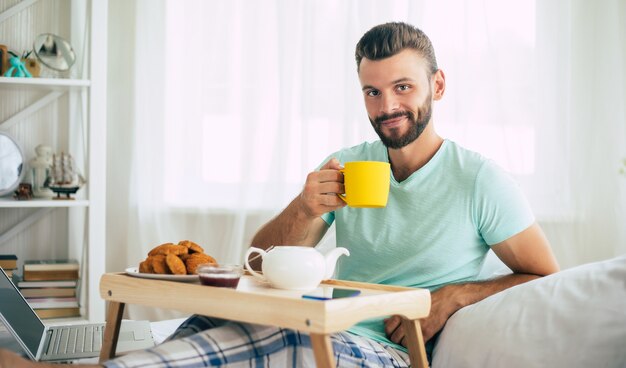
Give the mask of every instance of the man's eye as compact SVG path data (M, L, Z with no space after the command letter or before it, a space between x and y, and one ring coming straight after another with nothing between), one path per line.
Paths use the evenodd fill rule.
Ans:
M398 90L403 91L409 90L410 88L410 86L408 85L399 85L398 88Z
M379 95L379 91L373 90L371 90L366 93L367 96L374 97Z

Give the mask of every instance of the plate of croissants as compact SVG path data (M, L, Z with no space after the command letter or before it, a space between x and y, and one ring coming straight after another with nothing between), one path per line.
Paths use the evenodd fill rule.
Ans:
M155 279L186 282L193 282L198 280L197 269L199 265L211 263L216 264L216 260L205 252L201 246L189 240L182 240L176 244L174 243L165 243L157 246L150 250L146 259L141 262L138 267L129 267L125 271L128 275L136 277Z

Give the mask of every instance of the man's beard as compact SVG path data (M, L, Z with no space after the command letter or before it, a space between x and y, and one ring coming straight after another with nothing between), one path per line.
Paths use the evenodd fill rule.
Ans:
M417 139L425 129L430 121L432 114L432 100L431 102L430 94L425 103L418 110L418 116L416 117L414 113L410 111L402 111L391 114L385 114L378 116L374 120L370 119L371 124L385 146L391 149L398 149L403 148ZM396 118L406 116L409 122L409 126L408 130L404 135L399 135L393 128L387 136L382 130L382 121Z

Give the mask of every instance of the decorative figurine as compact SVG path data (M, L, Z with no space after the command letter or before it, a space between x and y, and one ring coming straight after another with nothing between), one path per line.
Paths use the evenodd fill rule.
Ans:
M22 54L21 59L21 60L24 65L26 70L30 73L33 78L39 77L40 76L41 68L41 64L35 59L30 57L32 50L31 51L27 51Z
M26 69L25 64L21 61L19 57L11 53L13 55L9 59L9 63L11 66L4 74L5 77L22 77L31 78L32 76L30 72Z
M40 144L35 149L36 157L29 161L29 166L31 167L32 171L33 193L35 197L51 198L54 194L50 189L44 186L45 181L49 175L49 171L52 165L52 148L48 146Z
M13 197L18 200L28 200L32 199L33 192L32 191L32 187L30 183L20 183L17 190L15 190L14 195Z
M8 68L9 62L8 61L9 55L7 46L5 45L0 44L0 75L3 75L6 70L8 70Z

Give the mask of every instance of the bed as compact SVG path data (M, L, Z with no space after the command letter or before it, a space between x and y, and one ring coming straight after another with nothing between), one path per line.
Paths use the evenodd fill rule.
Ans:
M578 367L626 367L626 255L608 260L582 265L508 289L460 310L449 319L440 335L433 354L433 368L511 367L549 367L553 368Z
M626 367L626 255L608 260L579 266L511 288L460 310L450 318L439 337L433 353L432 368L547 367L553 368L578 367ZM185 319L176 319L152 323L154 338L157 343L162 341ZM508 272L488 257L486 272L497 275Z

